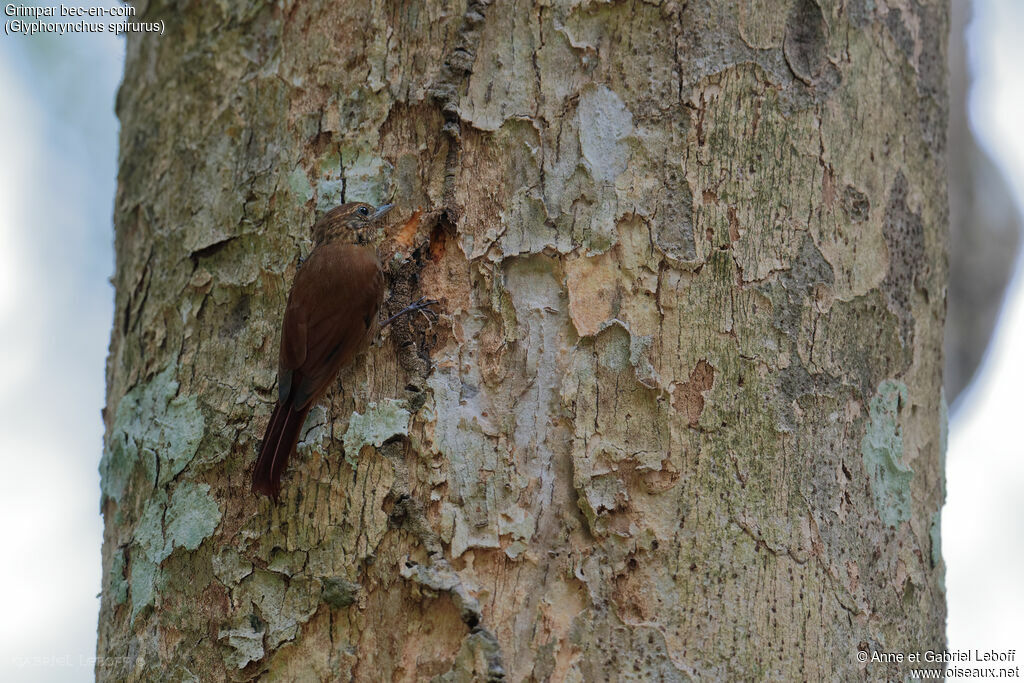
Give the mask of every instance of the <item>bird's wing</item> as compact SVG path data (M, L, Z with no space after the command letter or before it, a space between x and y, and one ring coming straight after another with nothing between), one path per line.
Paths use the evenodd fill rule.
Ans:
M279 401L285 402L290 395L294 371L300 368L306 359L307 351L307 322L304 307L300 305L295 296L294 286L285 312L282 328L279 358L279 371L278 375L279 391Z
M370 248L353 245L332 243L316 248L296 277L285 314L282 335L280 362L280 385L283 390L287 383L288 395L297 407L303 407L322 393L344 365L348 364L369 340L370 330L374 326L384 290L384 280L375 254Z

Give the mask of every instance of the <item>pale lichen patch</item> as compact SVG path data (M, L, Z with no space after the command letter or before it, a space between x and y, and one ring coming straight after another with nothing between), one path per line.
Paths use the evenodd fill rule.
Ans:
M218 631L218 640L224 642L230 650L225 659L226 664L235 669L242 669L250 663L261 659L264 655L263 639L265 634L264 625L253 614L239 614L227 628L223 628Z
M325 212L345 201L344 191L346 187L346 180L342 177L343 169L340 154L332 153L324 156L318 160L317 197L316 207L319 212Z
M157 566L144 557L132 558L130 577L130 592L132 608L131 613L132 622L145 607L153 604L158 572Z
M908 389L904 383L894 380L884 380L871 400L869 410L870 420L861 443L861 450L865 467L878 513L884 523L892 527L911 518L911 483L914 473L904 462L901 412L907 401Z
M574 437L571 446L574 486L578 494L577 502L593 533L600 536L628 531L632 534L648 526L640 510L655 508L649 501L650 495L659 495L657 487L649 489L645 483L643 473L664 469L673 456L675 448L670 432L671 410L659 391L649 388L638 381L632 361L632 343L629 331L620 325L610 325L592 338L585 338L577 345L562 385L562 404L573 417ZM634 510L637 514L621 515L628 510Z
M497 548L501 546L497 530L489 525L471 524L460 508L449 507L448 510L452 516L453 524L450 540L450 551L453 558L458 558L470 548Z
M506 120L515 117L529 117L536 113L537 85L536 80L522 76L533 71L532 61L535 50L541 42L538 14L511 3L496 3L488 12L488 20L483 26L480 46L477 52L477 64L470 76L466 94L461 98L460 109L464 120L480 130L497 131ZM511 34L512 40L505 39Z
M930 551L931 566L936 567L941 566L943 559L941 541L941 509L932 514L931 523L929 527Z
M456 517L455 506L441 509L449 511L448 534L457 534L459 541L452 540L454 557L456 547L463 549L477 545L497 547L496 532L492 530L494 515L492 504L497 494L497 477L482 477L483 472L499 472L499 456L494 439L488 434L490 421L485 415L491 411L490 403L483 403L487 396L476 389L478 378L471 375L461 379L457 367L439 362L426 382L433 398L426 406L436 418L426 424L426 438L429 449L447 459L445 477L449 486L450 497L462 501Z
M205 420L195 396L177 396L179 384L176 378L177 365L171 364L147 383L133 388L120 401L100 465L101 487L104 497L119 502L136 466L141 463L148 479L158 487L166 485L186 467L196 454L205 429Z
M354 465L361 449L367 445L379 447L391 437L408 435L411 415L408 409L408 404L405 400L385 399L380 402L372 402L367 405L366 412L362 414L356 412L350 417L347 428L342 439L347 460Z
M627 140L634 132L633 116L617 93L603 85L585 88L581 93L578 108L580 124L579 136L582 155L593 179L599 183L614 182L617 177L625 171L630 157L630 151Z
M304 168L300 165L294 168L287 178L288 187L298 203L305 203L312 199L314 195L314 191Z
M151 562L158 564L168 557L177 546L191 551L197 549L204 539L211 536L221 518L221 510L211 495L209 485L184 482L176 487L169 501L161 489L147 503L135 531L135 540L143 549Z
M390 163L383 159L370 153L363 148L343 150L344 166L344 181L347 201L361 201L376 205L384 203L391 193L393 169Z
M312 408L300 432L299 440L296 447L297 453L305 455L314 452L323 452L325 443L331 434L331 426L326 407L321 403Z
M159 564L177 548L196 550L202 542L212 534L221 518L221 510L210 494L210 485L184 482L177 486L169 500L163 489L157 491L146 504L134 531L134 548L141 552L131 552L131 587L132 619L146 606L152 603L160 577Z
M196 550L204 539L212 535L221 518L222 514L217 502L210 494L210 485L185 482L175 488L166 512L165 525L166 550L168 554L174 547L181 547L187 550Z
M129 584L125 577L126 561L126 555L124 550L119 549L113 556L113 560L108 573L108 590L115 604L118 605L125 603L128 598Z
M316 611L319 601L319 592L312 590L312 580L305 577L294 577L287 579L283 576L274 572L257 569L241 583L233 593L234 600L243 605L251 604L266 627L266 645L273 650L285 641L294 639L301 624L306 622Z
M535 191L520 189L511 198L507 209L501 213L502 232L500 238L496 239L497 250L492 249L489 255L492 260L500 260L517 255L539 253L548 248L564 251L568 246L553 225L548 221L545 206Z
M214 575L226 586L233 586L252 572L253 566L251 562L243 557L235 548L225 547L220 553L213 556L212 563Z

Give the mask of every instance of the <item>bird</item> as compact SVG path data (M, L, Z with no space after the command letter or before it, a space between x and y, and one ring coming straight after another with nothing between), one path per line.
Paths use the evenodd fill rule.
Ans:
M350 202L331 209L312 228L314 247L296 274L283 317L278 364L278 395L252 474L252 491L277 501L281 488L281 479L308 413L326 392L340 371L351 363L371 342L379 330L406 313L428 310L437 301L420 299L380 324L377 316L384 300L386 287L385 276L375 249L370 242L375 228L392 207L390 203L378 207L362 202Z

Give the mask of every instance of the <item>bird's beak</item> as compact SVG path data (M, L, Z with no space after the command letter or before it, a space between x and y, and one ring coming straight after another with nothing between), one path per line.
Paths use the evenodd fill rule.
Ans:
M394 204L386 204L377 208L375 212L372 217L373 221L374 220L378 219L384 215L393 208Z

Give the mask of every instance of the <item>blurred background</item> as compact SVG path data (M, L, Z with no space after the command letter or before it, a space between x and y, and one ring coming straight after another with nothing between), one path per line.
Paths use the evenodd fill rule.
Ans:
M102 527L97 469L102 447L105 358L112 316L112 212L117 163L117 121L112 110L124 59L124 41L108 34L0 36L0 463L0 545L7 560L1 562L0 681L91 681L100 586ZM953 0L953 26L950 44L950 271L945 392L951 406L947 460L947 503L941 515L948 602L948 644L951 649L1016 647L1018 665L1024 657L1024 441L1018 430L1024 380L1024 279L1019 272L1024 170L1024 3L1019 0Z

